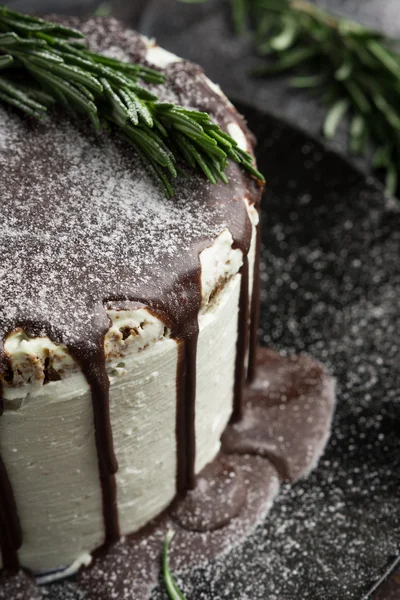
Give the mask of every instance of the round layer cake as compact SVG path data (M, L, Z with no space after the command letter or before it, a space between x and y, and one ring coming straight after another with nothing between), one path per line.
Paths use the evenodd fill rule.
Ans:
M258 241L257 230L260 186L234 163L228 169L229 184L210 185L200 174L176 180L174 198L166 199L129 145L112 133L95 134L89 127L57 113L43 123L33 122L0 105L0 315L2 414L0 421L0 541L4 568L21 566L39 574L79 569L95 549L141 528L176 498L195 486L195 476L218 454L221 436L229 420L241 418L243 382L253 363L257 321ZM181 60L113 20L92 20L72 23L82 29L92 49L126 60L136 60L165 71L168 83L156 89L159 99L206 111L246 150L252 151L252 138L237 111L199 67Z

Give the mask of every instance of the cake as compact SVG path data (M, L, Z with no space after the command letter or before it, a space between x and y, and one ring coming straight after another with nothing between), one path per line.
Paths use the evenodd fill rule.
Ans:
M177 533L170 556L174 570L192 566L221 554L245 538L269 511L283 481L294 482L314 468L328 440L335 399L334 382L321 364L306 356L282 357L267 348L257 349L260 284L260 204L263 184L232 160L227 168L228 182L213 184L193 169L174 181L175 195L168 199L131 146L113 130L97 133L83 120L71 119L56 110L43 122L25 118L0 103L0 545L1 553L0 598L40 600L49 594L58 600L148 598L157 583L162 542L169 528ZM162 71L167 83L156 87L160 101L203 111L253 157L255 139L232 104L196 65L182 60L112 19L63 20L82 30L92 50ZM74 575L73 584L63 578Z
M3 568L12 570L21 566L36 575L76 570L88 562L94 550L140 529L170 505L173 499L196 487L196 475L219 454L221 434L230 420L239 420L243 409L242 389L248 372L253 370L258 308L259 184L234 163L228 167L229 184L210 185L200 174L178 182L174 199L166 199L131 148L114 134L97 135L84 125L55 115L43 123L35 123L0 105L0 259L0 318L2 403L3 413L0 419L0 538ZM148 40L110 20L91 19L79 24L92 49L126 60L138 60L165 71L168 83L159 92L163 100L206 111L245 149L253 153L253 139L244 122L219 88L210 82L199 67L178 59Z

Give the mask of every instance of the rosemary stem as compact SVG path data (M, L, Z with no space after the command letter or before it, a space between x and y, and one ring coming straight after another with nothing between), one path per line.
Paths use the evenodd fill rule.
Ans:
M82 40L83 33L56 23L10 11L6 6L0 4L0 101L37 119L53 104L59 104L75 117L86 116L98 131L105 122L127 137L133 150L137 152L168 197L174 194L171 182L185 166L203 173L211 183L227 182L226 170L229 160L236 162L254 178L264 182L263 176L256 170L253 159L250 155L232 151L236 142L209 118L209 114L189 110L176 104L167 105L159 103L159 98L145 84L165 85L166 77L159 71L142 64L125 62L90 51ZM160 116L158 106L163 106ZM214 135L209 135L211 128Z

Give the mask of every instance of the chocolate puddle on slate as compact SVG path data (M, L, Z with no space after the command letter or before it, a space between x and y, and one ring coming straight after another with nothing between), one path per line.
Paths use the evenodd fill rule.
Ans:
M223 437L223 448L216 460L204 469L197 479L197 487L182 500L174 502L169 511L150 524L140 533L129 536L97 554L90 566L81 570L73 580L36 589L29 577L21 573L13 578L4 578L0 584L0 600L15 600L28 597L17 595L24 586L32 598L101 600L137 598L147 600L159 579L161 548L166 531L171 527L177 532L171 546L171 569L179 572L195 567L229 551L243 540L267 514L280 488L280 475L274 464L284 465L283 474L287 480L294 481L308 473L320 457L329 432L334 406L334 382L321 365L308 357L282 357L264 348L259 348L257 355L257 377L244 391L244 415L241 423L229 425Z

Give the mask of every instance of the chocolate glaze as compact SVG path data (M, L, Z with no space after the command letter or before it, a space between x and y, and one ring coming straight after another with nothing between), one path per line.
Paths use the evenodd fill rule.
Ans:
M198 314L201 304L201 296L199 292L201 288L201 271L199 267L186 277L184 284L187 291L186 297L182 299L183 310L179 311L180 320L174 324L171 330L171 334L178 342L177 387L177 405L176 428L177 452L177 491L179 495L184 495L186 491L195 487L195 457L196 453L195 434L196 370L197 344L199 332L198 321Z
M5 145L0 146L0 166L8 175L0 180L3 222L0 226L0 260L8 266L0 281L0 340L14 330L22 327L30 336L47 336L55 342L65 345L78 362L91 387L99 470L103 501L105 544L115 542L119 537L115 476L117 465L114 454L109 410L108 381L103 349L104 335L109 326L105 305L127 301L141 303L161 315L180 347L177 377L177 489L181 495L194 487L196 354L201 293L199 253L211 244L220 232L228 228L233 237L234 246L243 250L243 261L235 391L235 419L239 418L242 408L241 390L245 377L245 358L248 344L248 254L251 238L251 225L243 199L247 197L250 203L259 204L261 188L235 164L228 166L229 185L211 185L200 175L177 181L175 198L168 202L143 171L143 166L130 147L114 135L97 136L86 126L55 115L44 124L32 123L0 106L0 122L5 121L3 136ZM199 67L183 61L165 68L168 84L157 89L160 99L207 111L223 128L232 121L244 126L236 111L209 87ZM92 19L80 24L92 48L105 50L108 46L121 47L125 54L145 63L144 46L137 34L125 30L114 21ZM3 464L0 474L2 549L4 566L17 567L17 550L22 542L12 488ZM7 357L0 354L0 372L6 369Z
M105 366L104 345L104 333L100 329L100 334L94 342L94 350L88 354L85 347L81 353L77 347L73 347L73 353L86 377L91 388L97 454L98 458L99 474L102 492L102 498L105 538L108 543L115 542L119 537L119 529L115 474L118 469L118 464L114 453L112 432L110 420L109 393L109 381Z
M254 379L256 375L256 357L258 346L258 331L260 312L260 288L261 280L260 276L261 256L261 212L259 209L259 221L256 228L256 237L255 256L253 276L253 287L250 312L249 352L249 356L247 376L247 380L251 383Z
M13 490L2 459L0 456L0 547L2 555L3 564L3 568L7 570L14 571L18 570L19 566L18 556L17 552L22 542L22 534Z
M233 411L231 418L231 422L238 422L242 418L243 408L243 391L246 378L246 355L248 347L249 333L249 271L248 258L246 255L241 271L241 282L239 306L239 318L235 372L234 395Z
M179 495L184 495L187 490L194 489L195 485L195 468L194 470L196 449L195 442L195 412L196 366L198 331L198 326L197 321L194 321L191 335L180 340L177 370L177 417L176 430L178 465L177 482L177 490Z

